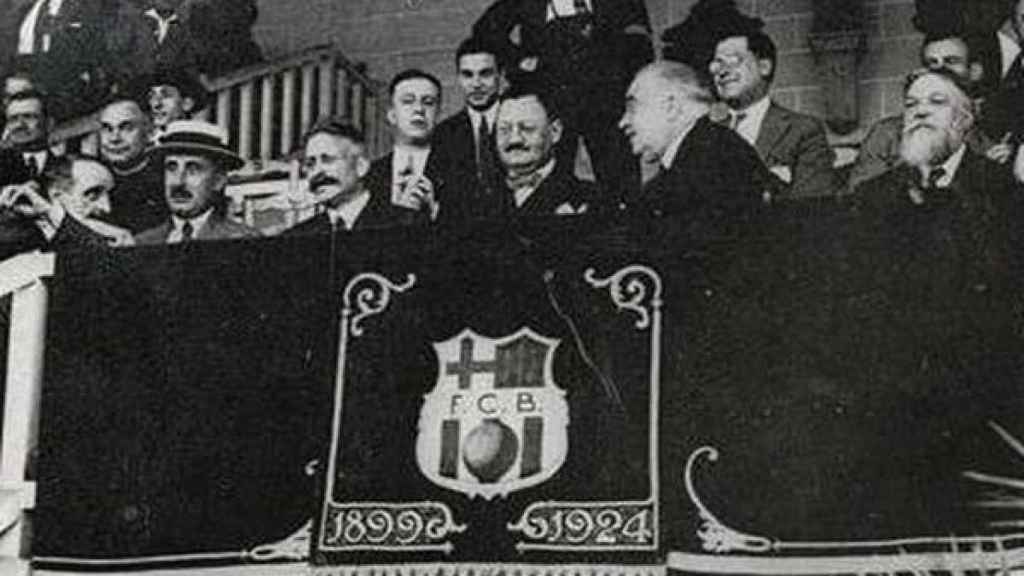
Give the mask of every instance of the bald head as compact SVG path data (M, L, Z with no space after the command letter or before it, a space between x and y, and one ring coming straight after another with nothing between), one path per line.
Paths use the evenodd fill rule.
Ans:
M619 123L619 127L629 139L634 153L651 162L659 160L674 140L702 116L706 115L712 101L712 93L695 70L686 64L670 61L658 61L644 67L636 75L627 92L625 111Z

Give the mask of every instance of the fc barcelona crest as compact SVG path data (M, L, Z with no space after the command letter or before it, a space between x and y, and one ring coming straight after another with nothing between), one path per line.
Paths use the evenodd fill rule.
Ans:
M564 463L568 447L567 429L569 418L565 393L553 380L553 357L560 340L540 336L524 326L513 334L498 339L484 337L467 328L451 339L433 344L439 363L436 387L425 396L419 420L416 454L420 471L435 484L473 497L479 495L487 499L540 484L552 477Z

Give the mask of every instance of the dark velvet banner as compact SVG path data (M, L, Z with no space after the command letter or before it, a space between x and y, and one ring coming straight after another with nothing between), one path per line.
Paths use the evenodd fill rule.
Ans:
M408 230L329 239L282 239L62 256L53 286L40 442L34 554L40 566L74 570L120 567L253 565L284 560L308 562L321 574L466 573L648 573L660 566L699 573L828 573L995 569L1020 564L1022 490L1021 307L1016 251L1006 250L985 261L883 234L862 235L844 210L777 207L743 239L693 246L677 239L671 220L621 225L590 219L455 233Z

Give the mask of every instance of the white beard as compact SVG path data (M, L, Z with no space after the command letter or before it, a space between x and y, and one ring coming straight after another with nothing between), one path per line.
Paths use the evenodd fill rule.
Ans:
M903 133L900 146L900 157L907 165L917 167L937 164L946 159L954 151L953 142L954 138L950 130L928 126L918 126Z

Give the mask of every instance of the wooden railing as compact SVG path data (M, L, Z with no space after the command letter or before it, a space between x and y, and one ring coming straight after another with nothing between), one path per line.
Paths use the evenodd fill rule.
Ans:
M315 47L274 61L247 67L205 82L213 97L213 105L197 115L218 124L228 132L231 145L243 158L258 165L290 157L299 143L302 134L319 117L338 115L347 117L366 133L369 149L373 155L384 146L383 115L379 85L367 76L362 67L351 62L333 44ZM51 135L53 143L68 150L91 154L98 153L98 120L93 116L73 119L56 128Z

